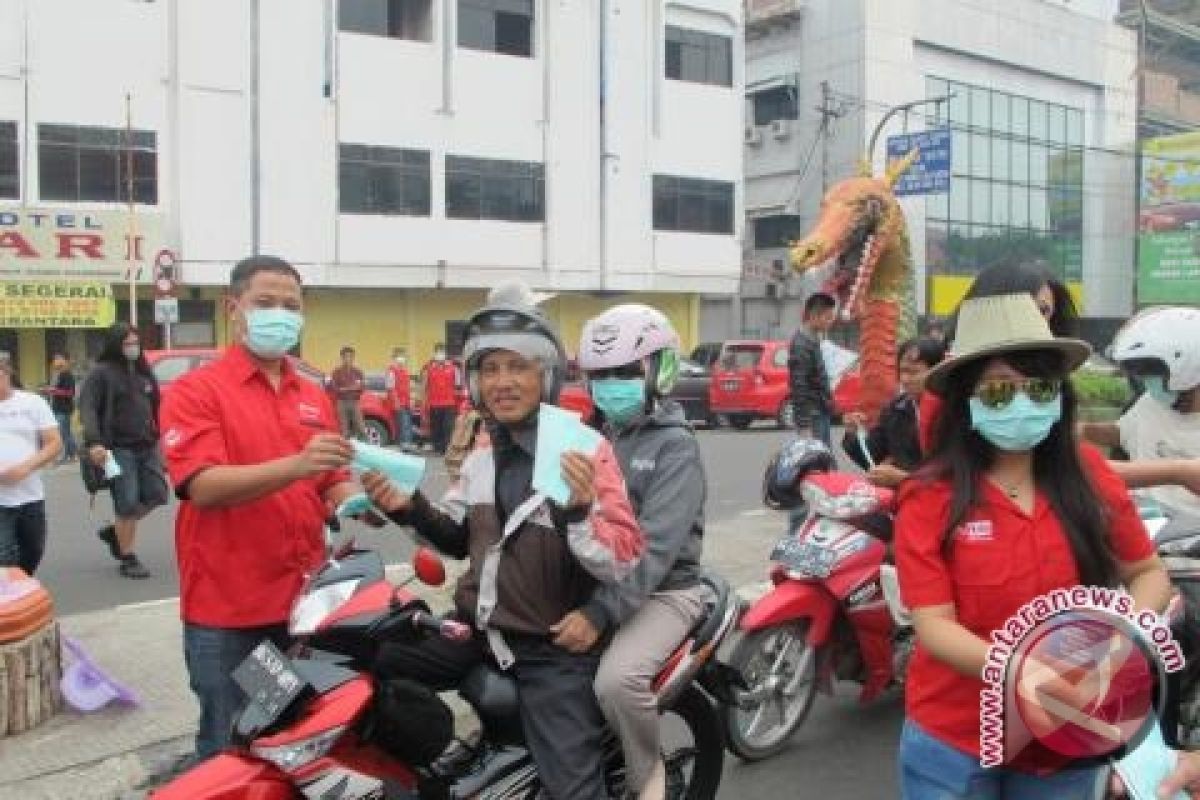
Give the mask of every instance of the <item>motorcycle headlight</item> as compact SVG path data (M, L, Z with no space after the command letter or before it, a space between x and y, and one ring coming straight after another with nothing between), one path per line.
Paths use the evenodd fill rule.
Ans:
M319 588L306 594L298 600L292 611L289 623L289 632L294 636L301 636L314 633L322 621L347 601L354 593L359 581L356 579L343 581Z
M252 746L251 751L255 756L272 763L285 772L294 771L326 755L346 729L346 726L338 726L315 736L285 745L273 746Z

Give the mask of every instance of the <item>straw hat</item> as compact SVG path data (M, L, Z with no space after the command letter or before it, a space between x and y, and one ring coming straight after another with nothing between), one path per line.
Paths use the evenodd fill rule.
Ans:
M963 300L958 313L957 335L954 345L954 355L932 369L926 377L926 386L937 392L941 392L950 376L957 370L970 363L1002 354L1020 351L1052 350L1062 353L1067 371L1071 372L1083 363L1092 352L1089 344L1079 339L1054 337L1030 294L1020 293Z

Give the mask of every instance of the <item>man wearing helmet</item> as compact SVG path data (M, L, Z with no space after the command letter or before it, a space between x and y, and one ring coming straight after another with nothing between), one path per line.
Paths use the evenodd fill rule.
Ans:
M703 614L711 593L701 581L700 561L706 482L699 448L680 406L666 398L679 372L678 337L663 314L645 305L628 304L615 307L584 324L578 357L591 396L604 421L605 434L612 440L638 521L646 539L646 551L636 567L620 584L601 584L571 621L578 647L590 647L604 634L615 633L597 673L595 688L604 714L623 745L628 789L642 798L664 798L666 770L660 756L659 715L652 681L668 658Z
M1179 307L1158 307L1141 312L1126 324L1114 339L1110 354L1144 392L1116 423L1083 423L1082 434L1099 445L1122 447L1132 460L1128 462L1113 462L1113 466L1131 488L1146 489L1156 502L1167 509L1200 518L1200 309Z
M412 525L419 535L453 558L469 558L469 568L458 583L454 598L458 616L473 623L479 633L472 642L458 643L434 638L415 644L385 644L378 664L381 674L407 677L439 689L455 688L472 669L489 656L518 683L524 735L548 795L559 800L607 798L603 769L603 721L591 689L600 654L593 648L565 648L554 641L570 612L592 597L596 585L621 579L635 566L643 545L611 446L602 442L594 457L568 452L561 465L571 498L563 508L531 488L540 403L556 401L567 363L558 337L523 287L500 287L468 322L464 355L472 404L482 412L488 430L461 464L460 477L435 506L419 491L409 497L376 472L365 475L363 482L374 503L399 524Z

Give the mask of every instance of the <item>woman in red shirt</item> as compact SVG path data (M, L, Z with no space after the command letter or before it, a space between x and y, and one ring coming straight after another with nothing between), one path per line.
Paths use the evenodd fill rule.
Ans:
M1094 770L1060 771L1049 775L1006 767L984 768L980 763L981 679L992 637L1023 605L1054 590L1078 586L1127 586L1136 607L1162 611L1169 597L1170 583L1123 484L1094 450L1080 450L1073 435L1076 404L1068 376L1091 352L1084 341L1054 338L1028 293L967 300L960 310L957 356L931 371L926 383L944 398L930 461L902 489L896 531L896 559L903 597L912 612L918 642L906 683L906 720L899 757L903 798L986 798L990 800L1066 800L1089 797L1097 777Z

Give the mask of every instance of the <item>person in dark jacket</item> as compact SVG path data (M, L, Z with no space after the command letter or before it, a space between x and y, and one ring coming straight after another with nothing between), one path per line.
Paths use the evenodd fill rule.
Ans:
M85 455L96 467L103 467L111 456L121 471L110 484L116 522L100 530L98 535L119 563L120 575L138 580L150 575L134 552L137 524L152 510L167 503L169 492L158 441L159 385L142 352L138 333L127 324L120 321L109 328L95 366L87 377L78 403L83 427L83 448Z
M619 736L625 757L627 790L642 800L661 800L666 794L666 772L660 753L659 717L653 681L673 651L704 614L712 593L701 580L700 564L706 480L699 446L680 406L667 397L679 372L678 337L664 314L640 303L616 306L585 324L579 349L579 367L586 375L589 392L604 421L604 432L612 440L639 526L646 538L646 552L631 574L619 583L599 586L582 609L592 639L613 635L599 667L595 684L597 697L611 728Z
M925 375L945 357L945 346L932 337L920 337L903 342L898 351L898 373L901 389L894 400L885 407L876 425L868 432L864 430L865 416L858 412L845 415L846 432L842 448L852 460L868 472L869 479L878 486L897 487L922 461L918 422L918 405L923 391Z
M820 343L834 322L836 313L836 299L827 293L815 292L805 302L802 325L792 337L788 359L789 381L796 425L799 431L819 440L831 447L831 430L833 405L831 388Z
M440 690L456 687L476 666L489 660L512 674L519 689L519 710L527 744L546 794L555 800L608 800L604 771L604 721L591 688L601 653L584 637L586 622L576 609L591 596L596 584L622 580L636 565L644 544L611 445L602 440L593 456L567 451L560 464L570 497L561 505L532 487L541 403L555 403L566 371L566 355L558 336L523 285L494 289L488 304L468 319L464 355L472 403L486 419L486 430L463 461L460 476L436 506L419 491L409 496L378 473L368 472L361 479L375 506L452 557L470 560L453 596L458 616L473 625L477 634L466 643L433 638L414 643L384 643L375 669L386 678L406 678Z

